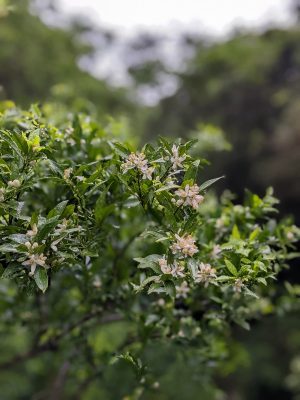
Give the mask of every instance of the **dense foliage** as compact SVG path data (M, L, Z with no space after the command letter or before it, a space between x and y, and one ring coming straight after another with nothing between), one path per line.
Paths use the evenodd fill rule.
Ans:
M127 143L122 124L109 120L101 124L82 114L70 116L62 120L34 106L28 111L22 111L12 106L2 111L0 123L1 180L0 185L0 257L2 272L1 335L8 345L1 355L2 369L21 368L23 363L29 363L41 379L35 385L46 391L44 395L55 396L55 390L70 399L82 392L95 380L104 385L106 372L125 362L131 365L136 374L136 381L127 378L123 386L109 394L105 392L103 398L154 396L150 391L159 391L159 370L147 367L146 349L151 345L193 349L192 361L199 372L204 367L201 380L208 379L217 365L226 357L231 328L236 324L248 329L250 320L264 314L267 301L270 313L285 309L277 303L279 287L274 281L289 259L294 257L294 244L300 237L300 230L288 221L276 222L276 201L270 188L263 198L248 192L244 204L235 204L228 192L219 202L208 189L218 178L203 182L201 176L206 160L194 158L189 154L194 142L170 142L161 138L156 145L146 144L140 152ZM21 335L20 349L9 346L8 333ZM109 346L98 343L102 334L115 336ZM8 387L10 397L19 395L17 387ZM25 398L32 395L31 383L27 381ZM117 331L105 331L106 324L119 327ZM54 383L47 390L45 381L49 383L49 375ZM45 361L31 365L36 359Z

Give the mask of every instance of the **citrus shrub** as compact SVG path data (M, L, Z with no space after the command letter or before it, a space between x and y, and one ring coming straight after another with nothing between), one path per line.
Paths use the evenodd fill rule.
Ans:
M10 349L3 353L1 367L6 370L47 354L55 357L40 369L59 369L68 359L68 379L73 380L71 392L102 375L107 365L125 362L132 366L137 378L131 398L137 398L146 390L159 390L159 375L145 365L143 352L148 343L171 343L192 348L199 363L205 365L226 357L226 342L235 323L249 330L249 321L264 314L266 301L270 312L276 312L275 302L277 286L276 278L295 254L295 244L299 237L299 229L287 220L275 221L277 201L270 188L264 197L247 192L244 204L234 204L231 194L224 194L219 201L208 189L222 177L202 182L201 171L207 160L193 158L189 153L195 142L169 141L160 137L156 145L146 144L139 152L123 139L122 128L109 121L101 125L85 115L68 115L57 122L54 115L45 115L36 105L26 112L11 106L1 112L0 127L1 178L0 183L0 258L2 274L1 333L12 334L22 325L26 331L20 351ZM121 332L115 344L98 351L90 340L95 328L116 324Z

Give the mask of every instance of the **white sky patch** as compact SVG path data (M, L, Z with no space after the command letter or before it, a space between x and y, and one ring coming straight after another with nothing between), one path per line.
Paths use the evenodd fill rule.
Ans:
M68 14L76 14L85 15L92 19L95 23L108 28L114 28L125 34L130 34L142 29L148 29L157 31L176 30L176 28L198 30L205 33L216 35L222 35L229 32L235 26L257 27L269 23L286 24L290 18L289 12L290 0L145 0L57 0L57 4L62 11Z
M225 39L235 29L257 29L272 25L281 26L289 25L292 20L291 10L292 0L56 0L56 6L62 17L75 16L86 17L94 26L113 31L117 34L118 40L109 48L104 51L99 47L99 54L91 61L83 58L80 63L81 67L96 76L107 81L113 85L120 86L126 85L131 81L127 71L129 58L134 54L126 52L126 44L130 39L139 37L139 33L144 32L160 34L164 37L159 48L159 58L176 69L185 64L186 56L183 52L183 48L178 48L178 39L182 33L189 33L217 39ZM169 76L161 76L161 82L155 87L142 85L137 91L137 96L148 105L156 104L159 99L173 93L177 87L177 80ZM145 53L139 51L136 56L145 61ZM158 54L153 54L154 59Z

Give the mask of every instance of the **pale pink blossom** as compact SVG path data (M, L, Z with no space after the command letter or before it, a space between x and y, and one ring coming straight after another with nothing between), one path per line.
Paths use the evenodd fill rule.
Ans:
M41 254L31 254L27 260L22 263L22 265L26 266L30 266L31 270L29 274L31 276L33 276L35 272L37 266L39 265L43 267L46 267L46 261L47 257L43 255L43 253Z
M178 263L175 261L172 266L171 275L176 278L181 278L185 276L184 269L184 265L182 263Z
M220 257L220 253L222 252L222 247L221 249L220 245L217 244L215 245L214 246L211 253L212 257L215 258L215 259Z
M195 209L197 209L204 199L204 196L200 195L199 193L199 189L198 185L195 184L191 186L190 185L186 185L184 189L179 189L175 191L175 195L179 197L178 201L174 199L173 202L175 202L177 206L190 206Z
M171 251L175 254L181 254L185 257L189 256L190 257L191 257L196 253L198 252L198 248L195 244L195 239L190 235L179 236L178 234L175 234L176 242L174 242L171 246Z
M242 289L244 286L242 279L239 278L235 280L233 287L234 292L239 293L241 293Z
M211 266L210 264L200 263L199 267L198 265L198 270L195 275L194 280L195 278L195 282L199 282L201 283L203 282L205 287L207 287L209 283L211 283L216 277L216 269Z
M185 160L186 159L186 155L179 156L179 146L176 146L175 143L172 147L172 155L170 159L170 160L172 163L172 169L176 171L178 169L183 168L183 164L182 164Z
M172 270L172 267L169 265L168 264L167 259L164 257L160 259L159 258L158 263L163 274L171 274Z
M151 180L152 179L152 175L154 171L154 167L149 167L148 162L146 158L144 153L140 153L136 152L138 153L131 153L128 157L126 161L121 165L121 168L125 174L128 170L135 168L137 168L142 174L143 179L147 179Z
M188 294L190 290L190 289L187 282L185 281L184 280L181 284L176 286L176 297L179 298L187 298Z

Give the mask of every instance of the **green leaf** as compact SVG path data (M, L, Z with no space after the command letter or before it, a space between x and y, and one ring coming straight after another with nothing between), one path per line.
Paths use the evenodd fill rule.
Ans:
M227 267L227 268L232 275L237 276L238 274L238 272L236 268L232 262L227 259L224 260Z
M225 178L225 176L222 176L220 177L208 180L201 185L200 184L199 190L202 191L206 189L212 185L219 180L223 178Z
M236 224L233 227L231 235L231 238L236 239L240 239L241 237L240 232Z
M173 281L169 281L171 280L164 282L166 292L171 298L175 298L176 293L176 289L174 284Z
M195 181L197 177L198 172L200 164L200 160L195 160L190 166L186 172L184 176L184 181L186 181L190 180Z
M250 235L249 238L250 242L251 240L255 240L256 238L259 234L261 230L260 228L256 228Z
M6 268L4 270L1 276L1 278L11 279L15 277L20 274L23 270L22 266L19 264L14 264L10 265Z
M48 276L46 270L43 268L37 268L34 275L34 279L36 283L36 284L44 294L48 287Z
M110 142L110 143L115 150L117 154L124 158L127 158L130 153L129 149L128 149L124 146L121 144L117 142Z
M48 219L52 218L56 216L60 216L63 212L66 207L68 200L66 200L59 203L59 204L48 213L47 218Z
M257 299L259 299L259 296L248 288L246 286L244 290L245 294L246 294Z

